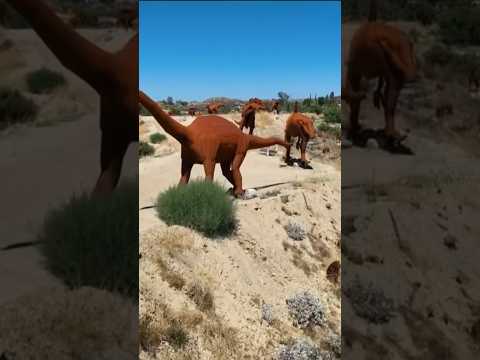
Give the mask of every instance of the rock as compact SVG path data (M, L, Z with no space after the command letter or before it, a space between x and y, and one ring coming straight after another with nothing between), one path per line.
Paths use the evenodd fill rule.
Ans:
M366 143L366 148L369 149L378 149L379 147L378 142L374 139L368 139Z

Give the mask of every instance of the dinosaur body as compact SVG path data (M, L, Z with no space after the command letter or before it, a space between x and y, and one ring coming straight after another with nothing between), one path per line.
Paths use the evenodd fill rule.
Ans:
M51 8L40 0L7 0L31 25L34 30L63 65L90 85L100 96L100 117L101 143L100 162L101 172L94 189L95 194L111 192L116 186L120 176L123 159L130 142L138 141L138 104L136 100L138 85L138 34L134 35L121 50L113 54L103 50L81 36L61 20Z
M369 22L360 27L354 35L351 42L346 75L346 83L342 89L342 97L350 106L350 137L354 136L359 130L359 113L361 101L366 97L362 87L362 79L379 79L378 86L374 94L374 104L378 109L382 104L385 115L385 133L388 138L399 139L400 137L395 128L394 116L399 94L405 83L415 80L417 67L415 54L412 42L408 38L402 31L394 27L376 21L376 1L372 1L369 18Z
M242 117L240 122L237 122L242 132L244 128L249 128L249 134L252 135L255 128L255 117L256 111L261 110L267 110L262 100L255 98L251 98L248 103L243 106L241 117Z
M303 167L307 167L306 152L307 145L309 140L316 137L316 131L312 119L305 115L298 112L298 105L299 104L295 103L294 113L291 114L287 120L285 131L285 141L290 144L292 143L292 139L297 138L296 148L301 151L301 161L300 165ZM290 146L286 152L285 160L288 164L291 162L290 151Z
M185 184L189 181L191 170L194 164L203 164L207 180L213 180L215 165L219 163L222 169L222 173L233 186L235 196L240 196L244 193L240 168L248 150L261 148L279 144L289 149L289 145L279 138L261 138L256 136L244 134L231 122L217 115L206 115L195 119L188 127L177 122L161 109L159 105L142 92L139 93L139 100L142 105L149 110L163 129L181 143L181 156L182 160L180 184Z
M218 103L214 102L207 105L207 110L208 114L218 114L220 108L224 106L222 103Z

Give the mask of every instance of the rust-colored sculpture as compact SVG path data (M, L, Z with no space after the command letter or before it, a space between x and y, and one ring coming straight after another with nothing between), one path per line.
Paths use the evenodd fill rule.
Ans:
M276 114L280 113L279 112L278 108L279 106L279 102L277 101L275 101L272 106L272 110L270 110Z
M365 93L362 89L361 82L363 78L371 79L379 78L378 86L374 94L374 105L378 108L382 105L384 109L386 126L384 132L389 141L398 142L405 138L396 131L394 118L396 106L399 94L405 83L415 80L417 71L416 58L413 45L404 32L394 27L376 21L377 6L376 1L372 1L370 10L369 21L358 29L352 39L346 73L346 83L342 90L342 97L350 106L350 130L349 137L354 139L360 128L358 120L361 101L365 98ZM385 90L381 92L385 82Z
M244 134L231 122L217 115L206 115L195 119L189 126L185 126L176 121L162 110L160 106L140 90L139 95L139 102L150 111L162 128L181 143L181 153L182 159L180 184L185 184L189 181L191 170L194 164L203 164L207 180L213 180L216 163L220 163L223 174L234 187L234 195L238 197L243 196L242 179L240 168L248 150L261 148L276 145L280 145L289 148L289 144L278 138L265 138Z
M308 141L316 137L316 130L312 119L305 115L298 112L298 104L296 101L294 111L287 120L285 131L285 141L290 144L292 144L292 138L297 138L296 148L301 151L301 157L300 166L303 168L308 168L308 163L306 159L306 150ZM287 164L291 164L292 160L290 156L290 148L287 148L285 159Z
M239 125L241 132L245 128L249 128L249 134L252 135L255 127L255 117L256 111L263 110L267 110L262 100L255 98L251 98L248 103L244 105L241 115L241 122L235 122Z
M218 114L220 108L224 106L224 104L217 102L212 102L214 103L209 103L207 106L207 110L208 114Z
M136 100L138 88L138 34L135 34L123 48L115 53L108 53L84 38L62 21L50 7L40 0L7 0L31 25L34 30L64 66L81 78L96 90L100 97L101 158L101 172L94 189L94 194L109 193L116 187L120 176L123 159L129 144L138 140L138 104Z

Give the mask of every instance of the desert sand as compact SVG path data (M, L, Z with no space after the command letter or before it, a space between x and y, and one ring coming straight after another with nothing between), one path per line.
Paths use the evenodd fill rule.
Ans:
M149 323L150 332L164 332L179 318L190 336L187 348L176 351L168 342L161 339L153 346L141 351L141 359L273 359L281 345L298 338L308 337L323 349L328 350L329 345L324 343L340 338L340 287L326 279L326 268L340 256L340 183L339 158L330 159L332 151L312 158L312 170L283 166L281 159L284 149L271 156L260 151L249 151L241 168L245 188L269 187L258 190L258 197L250 200L235 200L239 225L237 232L228 238L211 240L191 230L177 226L168 227L157 216L153 206L159 193L178 183L180 167L179 143L168 135L167 140L156 146L155 155L140 159L140 208L148 207L140 211L140 323ZM287 310L286 299L302 291L308 291L325 303L327 324L308 334L293 326ZM276 118L271 114L261 113L257 118L256 134L282 136L287 113ZM200 284L213 294L213 310L204 310L188 296L192 284ZM140 139L146 141L151 133L164 132L152 117L141 117ZM303 241L295 241L289 238L284 228L289 222L296 223L306 230L307 235ZM262 304L270 305L275 321L269 324L262 320ZM192 178L203 178L203 167L198 165L193 167ZM217 165L214 179L229 188ZM190 123L195 117L177 115L176 119L184 124ZM225 114L224 118L239 120L241 114ZM320 137L313 146L326 147ZM295 157L299 157L297 150L292 150Z

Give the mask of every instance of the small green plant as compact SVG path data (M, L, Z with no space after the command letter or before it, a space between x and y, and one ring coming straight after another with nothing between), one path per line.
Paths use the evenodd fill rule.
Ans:
M339 126L333 126L328 124L324 122L318 122L317 124L317 128L319 132L321 132L333 135L334 137L339 138L341 137L341 127Z
M46 94L50 93L57 88L66 84L66 80L62 74L45 68L42 68L31 72L27 74L27 84L30 92L37 94Z
M92 197L85 193L81 195L74 196L64 205L51 211L47 214L43 228L38 238L41 251L45 258L45 264L48 270L63 281L66 285L72 288L88 286L104 289L126 295L134 299L138 299L138 181L129 181L120 186L110 196Z
M38 109L33 101L24 97L21 93L16 90L0 89L0 129L14 123L23 123L35 120Z
M323 112L325 119L326 122L332 124L337 124L341 123L341 112L339 107L335 104L327 104L323 106Z
M141 141L140 140L138 149L139 153L139 157L143 157L153 155L155 151L155 149L149 144L145 142Z
M157 132L151 135L150 136L150 142L155 144L160 143L167 139L167 137L163 134Z
M181 185L172 187L160 194L157 200L156 207L159 218L169 225L179 225L191 228L198 231L208 237L226 236L232 233L235 227L235 210L232 199L227 195L224 188L218 184L208 181L193 181L186 185Z
M201 311L206 312L210 311L214 309L214 300L213 295L208 287L197 282L195 282L187 289L187 294L190 298L197 306Z
M177 322L175 322L167 328L165 332L165 339L173 348L177 349L181 349L185 347L189 340L188 332Z

